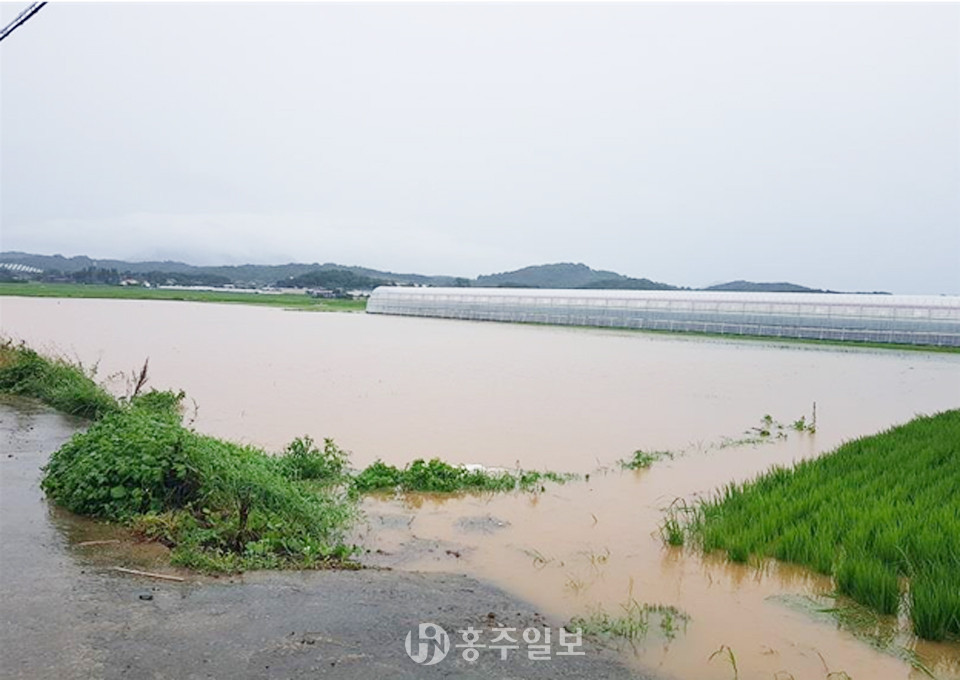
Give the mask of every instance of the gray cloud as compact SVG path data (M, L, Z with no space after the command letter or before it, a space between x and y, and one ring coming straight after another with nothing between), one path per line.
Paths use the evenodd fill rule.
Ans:
M199 262L322 260L402 270L469 275L564 259L691 286L735 278L786 280L833 288L960 293L960 7L954 4L355 4L52 4L2 44L2 248L138 258L165 256ZM20 7L3 5L4 20Z

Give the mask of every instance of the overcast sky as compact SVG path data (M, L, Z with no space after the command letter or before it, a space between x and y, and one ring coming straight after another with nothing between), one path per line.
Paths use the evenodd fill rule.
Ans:
M2 249L133 259L178 259L198 264L332 261L398 271L472 276L547 262L569 261L695 287L732 279L797 282L822 288L960 294L960 4L95 4L53 4L0 44ZM28 3L7 3L1 9L4 24Z

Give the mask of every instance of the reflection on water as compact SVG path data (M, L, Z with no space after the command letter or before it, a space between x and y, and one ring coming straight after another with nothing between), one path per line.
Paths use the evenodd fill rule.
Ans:
M353 452L355 465L365 465L378 457L399 466L419 457L590 474L589 480L548 486L544 493L490 496L371 498L365 502L369 522L360 531L371 562L413 569L461 571L495 582L562 620L601 608L612 613L629 599L678 607L692 617L684 632L668 643L656 638L638 645L633 661L668 677L729 678L730 666L710 655L724 644L734 651L741 677L822 678L840 670L855 678L920 678L909 651L941 677L960 678L960 645L918 643L880 621L872 638L850 620L817 610L830 608L830 579L776 563L737 565L687 549L666 549L657 531L665 508L678 498L691 500L728 482L747 479L775 464L789 464L915 416L960 405L960 356L661 337L621 331L536 327L374 316L296 313L250 307L134 301L2 299L2 332L98 365L101 376L140 366L149 355L153 387L183 388L199 404L196 427L204 432L278 449L295 436L332 437ZM786 423L809 414L814 401L818 412L816 434L787 431L787 438L766 445L718 446L724 437L739 438L765 414ZM615 464L638 448L676 452L647 470L621 472Z

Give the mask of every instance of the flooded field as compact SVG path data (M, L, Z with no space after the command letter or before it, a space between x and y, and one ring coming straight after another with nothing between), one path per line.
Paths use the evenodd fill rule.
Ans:
M666 626L654 619L648 632L622 650L637 666L668 678L732 678L729 655L709 657L724 645L734 652L740 678L822 678L841 671L854 678L960 678L960 644L917 643L896 621L874 617L830 596L831 580L781 564L739 566L685 549L665 547L658 532L665 508L765 470L828 450L849 438L870 434L917 415L960 406L960 356L650 335L631 332L305 312L180 302L3 298L0 326L4 334L98 367L98 375L123 394L128 376L149 356L152 387L184 389L196 403L195 426L203 432L277 449L296 436L331 437L351 451L357 467L379 458L393 465L435 456L456 462L580 473L583 479L532 494L366 500L367 522L357 530L372 563L407 569L463 572L493 582L561 620L602 610L614 614L632 601L673 606L690 616ZM784 430L785 437L761 444L743 441L766 414L785 424L810 415L816 401L817 433ZM641 471L622 471L617 463L637 449L668 451L673 455Z

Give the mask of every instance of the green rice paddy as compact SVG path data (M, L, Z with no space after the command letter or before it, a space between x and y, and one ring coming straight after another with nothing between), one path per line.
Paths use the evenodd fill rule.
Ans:
M688 528L707 551L722 550L734 561L745 562L754 557L769 557L800 564L834 577L837 591L883 614L905 613L918 637L935 640L960 637L960 409L922 417L879 434L851 441L816 459L801 462L792 469L775 468L749 483L726 486L716 497L699 505Z

